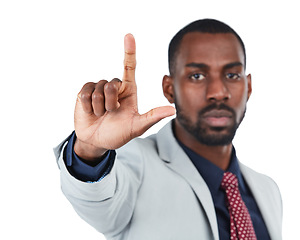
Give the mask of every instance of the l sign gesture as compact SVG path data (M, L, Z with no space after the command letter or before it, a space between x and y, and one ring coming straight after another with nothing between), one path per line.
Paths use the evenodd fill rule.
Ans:
M75 125L75 130L77 137L74 148L77 155L86 160L94 160L99 159L108 149L116 149L122 146L134 138L140 136L153 125L162 119L175 114L175 109L170 106L160 107L153 109L146 113L141 115L138 113L137 100L137 89L135 79L136 57L136 50L134 37L130 34L126 34L124 41L125 50L124 65L124 72L122 81L116 78L110 81L102 80L97 83L86 83L81 90L78 95L76 103L74 119Z

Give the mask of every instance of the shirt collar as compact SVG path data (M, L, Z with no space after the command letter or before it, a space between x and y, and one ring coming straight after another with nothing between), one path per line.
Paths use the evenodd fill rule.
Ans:
M223 176L225 172L220 168L211 162L195 152L186 146L178 140L177 140L179 144L183 149L193 163L196 168L208 186L211 192L215 193L219 190ZM232 153L231 157L230 164L227 170L228 171L236 175L238 179L240 189L243 190L245 189L245 184L243 180L236 155L236 152L234 146L232 149Z

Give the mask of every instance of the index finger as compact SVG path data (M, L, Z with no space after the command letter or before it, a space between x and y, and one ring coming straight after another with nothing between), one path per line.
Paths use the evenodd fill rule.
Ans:
M127 82L131 83L135 82L135 78L136 60L136 47L135 40L132 34L127 34L124 39L124 46L125 50L124 65L123 82Z

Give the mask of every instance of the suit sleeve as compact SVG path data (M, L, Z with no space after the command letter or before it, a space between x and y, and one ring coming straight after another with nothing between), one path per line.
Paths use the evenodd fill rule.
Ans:
M61 187L64 194L80 217L100 232L107 236L115 236L122 232L129 225L134 209L137 197L137 193L141 183L143 168L142 156L138 153L139 149L137 146L134 147L135 151L130 151L126 157L126 158L117 155L110 172L99 182L89 183L84 182L77 179L69 173L65 163L63 151L67 144L69 139L67 141L61 144L54 150L57 159L61 174Z

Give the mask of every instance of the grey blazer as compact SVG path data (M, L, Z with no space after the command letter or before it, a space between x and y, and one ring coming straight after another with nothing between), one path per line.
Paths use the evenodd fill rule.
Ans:
M216 215L211 194L205 182L177 142L173 135L170 122L156 134L144 139L137 138L117 150L117 156L111 171L102 181L94 183L86 183L78 180L71 176L66 168L61 154L66 144L67 140L54 149L61 173L61 183L63 192L81 218L105 235L107 239L122 240L200 240L219 239ZM241 171L255 198L263 217L272 240L282 240L282 205L280 193L276 184L268 177L258 173L239 163Z

